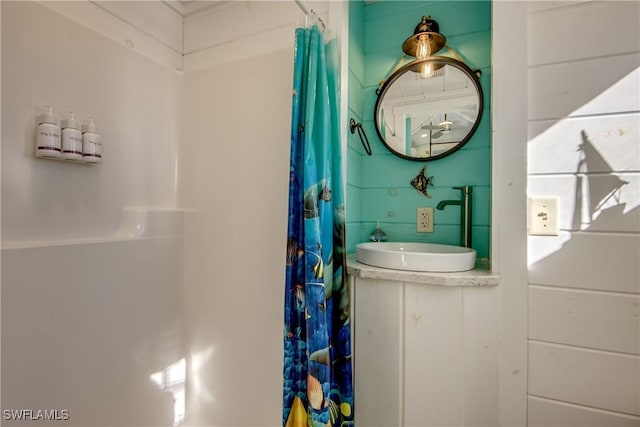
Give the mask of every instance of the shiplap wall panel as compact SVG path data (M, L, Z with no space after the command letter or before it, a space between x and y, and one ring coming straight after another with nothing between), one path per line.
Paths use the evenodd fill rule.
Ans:
M291 68L293 68L293 51L295 24L291 24L277 28L268 30L258 34L248 35L231 43L225 43L202 50L191 53L184 56L184 67L185 71L193 71L213 68L220 65L234 62L285 49L291 50L292 54ZM259 71L259 59L256 59L255 69Z
M529 343L529 394L562 401L634 415L640 415L640 380L639 357L635 356L612 353L533 342Z
M305 25L305 16L301 9L292 1L252 1L250 2L231 2L224 6L208 9L202 12L187 16L184 23L184 70L189 71L213 68L220 65L284 49L292 49L295 41L294 28ZM315 11L329 29L329 3L325 1L304 1L306 7ZM333 33L330 29L326 34Z
M276 27L294 22L303 14L294 2L283 2L279 4L272 2L238 2L232 6L188 18L185 22L184 33L184 53L187 54L214 46L232 42L245 37L262 33Z
M590 164L589 172L634 171L640 171L640 113L605 116L568 118L560 121L555 120L532 122L528 124L528 170L529 174L562 173L572 174L576 172L580 161L584 158L584 152L578 148L585 142L585 137L593 147L603 158L604 162L594 162Z
M529 91L528 100L529 120L540 120L578 115L619 113L640 110L640 94L638 90L640 79L640 54L629 54L627 55L591 59L583 61L563 63L529 69L528 82Z
M570 1L554 0L547 0L543 1L527 1L527 13L529 14L542 11L551 9L569 7L583 3L591 0Z
M529 426L638 426L640 374L638 301L640 292L640 89L640 2L554 2L529 2L528 14L528 192L529 196L558 196L560 200L559 219L561 231L559 236L528 236L529 276ZM616 31L592 31L610 22Z
M633 416L606 411L544 399L533 397L528 397L528 412L527 427L575 427L640 427L640 420L637 416Z
M498 406L499 378L499 340L497 332L500 326L499 288L464 288L463 293L463 372L462 421L461 425L479 426L497 426L499 410ZM516 375L526 375L523 371Z
M597 290L636 293L640 293L640 236L636 234L575 233L561 232L559 236L529 236L529 257L539 259L538 261L529 266L529 282L533 284L550 285ZM555 242L563 242L552 250Z
M580 291L529 286L529 335L531 339L626 353L640 354L640 329L638 321L640 317L640 296L636 295L603 293L590 291Z
M405 301L405 365L406 373L404 397L405 413L404 426L442 426L459 425L461 418L460 410L462 371L462 288L446 288L407 283Z
M400 426L400 402L402 378L401 359L403 298L402 285L396 282L386 282L356 278L355 283L355 354L358 362L354 364L355 372L355 391L357 398L355 409L358 422L365 426Z
M184 29L184 53L187 54L214 46L234 42L240 39L265 32L284 26L305 25L305 15L294 1L253 1L251 2L237 2L230 7L216 10L212 12L195 15L186 19ZM328 2L315 2L307 4L327 23ZM290 34L292 42L294 36Z
M563 202L559 210L559 228L565 230L584 230L602 232L640 232L640 173L616 173L614 174L581 175L541 176L530 176L528 182L528 195L533 196L557 196ZM589 193L593 195L598 200L589 200ZM594 206L593 212L590 204Z
M528 25L536 31L536 41L528 45L528 62L530 66L569 61L587 57L615 55L637 51L640 43L640 25L638 25L640 13L640 2L634 1L625 1L619 2L607 1L605 2L592 2L556 9L541 11L529 14ZM616 27L629 28L631 31L610 31L605 35L600 31L594 29L602 29L606 21Z
M173 69L182 70L182 52L174 50L161 41L151 37L142 31L101 8L87 1L40 1L39 3L79 23L116 42L129 47L136 52L160 64Z
M165 44L176 51L182 53L183 25L183 20L181 16L162 2L154 1L96 1L95 4L108 11Z

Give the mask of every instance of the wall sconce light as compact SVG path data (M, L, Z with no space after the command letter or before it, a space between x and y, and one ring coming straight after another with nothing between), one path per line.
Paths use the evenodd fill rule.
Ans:
M439 24L429 16L422 16L421 20L415 28L413 34L403 42L402 49L405 55L398 60L387 75L392 75L403 66L407 65L408 63L415 62L428 58L446 47L448 56L462 63L465 63L464 59L447 44L447 39L443 34L439 32ZM430 63L419 63L412 67L411 71L418 74L421 79L428 79L434 77L441 77L445 63ZM386 81L386 78L380 81L376 94L380 94L383 87ZM482 76L480 70L472 70L478 77Z
M403 52L418 59L424 59L441 50L446 44L446 37L439 32L439 24L429 16L421 16L421 22L415 28L413 35L405 40L402 46Z

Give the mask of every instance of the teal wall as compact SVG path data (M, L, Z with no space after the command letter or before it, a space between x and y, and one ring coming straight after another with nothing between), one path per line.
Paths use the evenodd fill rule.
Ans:
M472 185L474 194L473 214L473 246L481 257L489 257L490 234L491 132L490 113L491 51L491 3L487 1L392 1L386 0L366 6L360 1L350 2L349 87L349 113L357 122L362 122L371 144L373 156L366 156L357 135L349 135L347 158L347 250L354 253L356 243L366 241L378 220L391 241L419 241L452 244L459 244L460 224L460 211L458 206L449 206L443 211L435 210L435 206L440 200L460 198L460 192L451 186ZM380 81L386 78L402 55L401 44L412 32L422 15L429 15L439 23L441 32L447 37L447 43L462 57L470 68L482 70L481 84L485 101L480 125L466 145L448 157L430 162L413 162L392 155L381 143L375 130L373 118L376 99L375 91ZM434 229L434 233L416 233L416 207L434 207ZM434 186L429 188L430 198L426 198L411 187L410 182L426 164L428 176L434 176ZM445 49L438 54L447 55Z
M360 1L349 1L349 44L348 109L349 118L353 118L359 123L367 121L373 117L369 111L365 112L363 100L365 73L364 62L365 25L364 18L364 3ZM361 237L364 227L362 223L362 204L361 200L362 188L363 151L362 146L357 136L349 133L347 149L347 178L346 221L346 243L348 252L354 252L356 244L363 241ZM370 140L374 143L380 142Z

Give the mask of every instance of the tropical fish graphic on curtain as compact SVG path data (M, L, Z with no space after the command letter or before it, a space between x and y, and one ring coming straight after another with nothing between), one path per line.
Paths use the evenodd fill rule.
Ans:
M345 261L344 236L344 204L341 150L338 125L337 56L335 39L325 45L322 34L315 27L297 29L294 62L289 200L284 321L283 421L285 427L353 426L353 397L350 328L350 303Z

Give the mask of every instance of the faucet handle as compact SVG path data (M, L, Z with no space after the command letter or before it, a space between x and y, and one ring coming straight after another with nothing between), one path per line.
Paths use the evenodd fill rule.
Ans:
M452 187L452 189L459 190L461 190L463 194L471 194L472 192L472 186L466 185L464 186L456 187Z

